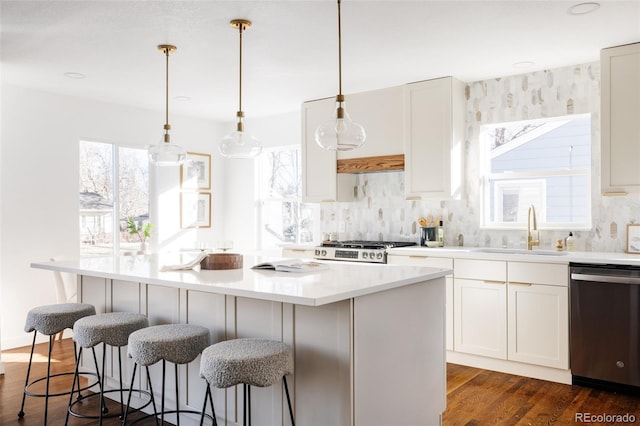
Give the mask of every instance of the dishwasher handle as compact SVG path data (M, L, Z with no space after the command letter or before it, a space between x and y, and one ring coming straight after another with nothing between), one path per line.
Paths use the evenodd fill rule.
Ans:
M619 276L603 275L589 274L575 273L571 273L571 280L605 283L623 284L636 285L640 285L640 277L627 277Z

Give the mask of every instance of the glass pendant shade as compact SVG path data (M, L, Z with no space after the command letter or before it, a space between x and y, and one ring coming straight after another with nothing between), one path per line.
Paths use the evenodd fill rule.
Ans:
M250 135L243 131L238 131L236 130L223 138L218 147L221 155L228 158L252 158L258 156L262 151L262 145L258 139L251 135Z
M153 163L159 166L171 166L183 164L186 158L186 153L185 149L173 143L165 142L160 142L160 143L149 148L148 153L149 160Z
M327 150L336 151L347 151L359 148L364 144L366 137L365 129L360 124L353 122L344 108L344 103L337 102L334 116L328 121L317 128L315 132L315 140L320 147Z

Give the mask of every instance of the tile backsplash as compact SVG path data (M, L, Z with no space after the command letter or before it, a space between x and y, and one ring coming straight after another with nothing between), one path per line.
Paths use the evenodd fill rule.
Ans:
M480 126L486 124L572 114L590 113L592 120L592 226L590 230L558 230L540 231L541 247L549 249L554 248L556 239L563 239L572 231L576 237L576 250L614 252L624 252L626 245L626 224L640 222L640 200L636 197L601 197L600 192L600 63L585 64L469 83L465 87L466 104L465 179L464 199L460 200L435 200L409 201L404 199L404 172L388 172L357 175L357 197L355 202L321 204L321 231L337 233L339 239L389 240L398 241L419 241L418 218L422 216L442 217L445 228L445 245L455 245L523 248L526 244L526 228L519 230L492 230L480 228L479 145L478 137Z

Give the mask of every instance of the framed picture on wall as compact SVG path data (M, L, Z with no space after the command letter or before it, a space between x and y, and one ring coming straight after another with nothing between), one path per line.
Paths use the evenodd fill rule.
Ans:
M640 254L640 224L627 224L627 243L626 252L634 254Z
M187 153L185 161L181 167L180 176L181 188L185 189L202 190L211 188L211 157L209 154L193 153Z
M206 228L211 227L211 193L203 192L184 192L180 194L180 214L181 228L193 228L197 227Z

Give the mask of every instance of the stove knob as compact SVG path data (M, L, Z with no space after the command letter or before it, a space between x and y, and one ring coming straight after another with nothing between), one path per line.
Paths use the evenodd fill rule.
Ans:
M383 254L382 252L378 252L377 255L377 259L381 259L383 258Z
M367 259L368 257L368 253L366 252L362 252L362 257L363 259Z
M322 250L321 255L323 256L327 256L327 252L326 250Z
M315 249L314 255L315 254L317 256L321 255L320 254L320 250L319 249Z

